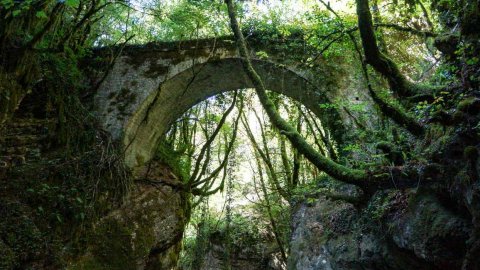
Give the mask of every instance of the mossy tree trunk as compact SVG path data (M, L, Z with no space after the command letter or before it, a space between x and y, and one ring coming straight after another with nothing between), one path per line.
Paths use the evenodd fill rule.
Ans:
M334 178L344 182L354 184L360 186L366 186L369 180L373 180L367 172L363 170L350 169L341 164L335 162L318 153L313 147L309 145L301 135L297 131L297 130L281 117L274 104L267 95L264 83L252 66L248 53L243 35L241 31L236 18L234 5L232 0L226 0L231 26L236 39L239 51L245 71L255 87L257 95L272 123L280 132L286 136L295 148L319 169Z
M392 91L401 97L410 97L415 95L413 84L407 81L407 80L400 71L398 67L394 62L381 52L378 46L374 31L373 23L368 0L356 0L358 23L360 34L365 55L366 61L370 65L387 79Z

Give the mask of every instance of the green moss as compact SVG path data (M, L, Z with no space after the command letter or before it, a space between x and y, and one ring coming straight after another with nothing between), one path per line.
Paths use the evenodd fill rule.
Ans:
M161 205L158 197L162 195L161 191L153 190L147 190L140 193L140 200L128 203L124 207L112 213L97 224L88 235L87 246L88 251L85 256L78 259L76 263L71 265L68 269L95 269L124 270L137 269L139 264L145 263L150 256L152 248L155 247L158 236L156 235L159 231L158 217L161 216L159 208ZM177 239L181 234L187 221L190 209L189 203L185 200L189 198L182 196L178 202L176 197L169 203L181 203L175 207L175 217L180 219L180 222L173 224L175 235L171 235L172 239ZM158 257L164 259L177 259L175 258L166 258L174 255L161 252Z
M477 160L479 155L477 148L473 146L467 146L464 150L464 156L466 159L473 160Z
M1 240L0 241L0 269L13 269L16 264L17 258L17 257L14 251L10 248Z
M182 150L176 151L169 145L165 141L161 141L158 146L156 154L156 158L157 158L161 161L167 165L172 169L174 174L181 178L184 183L188 181L189 177L189 168L190 168L189 164L185 164L185 162L181 158L183 152Z
M152 225L148 222L142 223L139 228L133 219L123 222L112 217L109 217L98 226L89 237L89 248L92 255L88 255L80 259L79 262L68 269L110 269L114 270L127 269L137 269L137 262L142 261L147 257L154 242L155 237L153 233Z
M77 263L67 266L66 270L107 270L112 269L107 266L104 265L100 262L95 259L97 258L86 256L78 261Z
M458 103L457 108L460 111L464 112L468 112L480 101L474 97L467 97Z
M466 117L466 114L461 111L456 111L452 116L453 122L458 123L462 122Z

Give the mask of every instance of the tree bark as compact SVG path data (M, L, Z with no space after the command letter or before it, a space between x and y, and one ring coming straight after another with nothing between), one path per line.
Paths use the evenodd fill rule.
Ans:
M403 75L396 64L384 54L380 52L375 35L370 8L367 0L356 0L358 23L360 34L365 55L366 61L369 64L378 72L386 78L392 91L400 97L410 97L418 94L416 90L418 90L416 86L408 81Z
M272 123L281 133L285 135L296 149L318 168L337 180L361 186L365 186L368 181L373 180L365 170L350 169L327 158L314 150L296 130L280 116L275 106L268 96L263 82L252 66L248 53L243 35L237 21L232 0L226 0L231 26L234 34L245 71L255 87L257 94L264 108Z

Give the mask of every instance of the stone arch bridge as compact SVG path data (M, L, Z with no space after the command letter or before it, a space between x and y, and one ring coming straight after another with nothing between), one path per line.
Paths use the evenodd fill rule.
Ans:
M135 168L149 161L152 157L156 145L171 123L177 119L186 111L199 102L222 92L253 87L244 71L234 41L228 38L192 41L126 46L101 84L95 95L95 108L106 130L110 132L114 139L122 141L125 148L125 160L128 167ZM267 89L280 93L300 102L315 113L332 133L334 138L339 141L345 138L346 129L352 127L350 118L340 106L328 106L335 101L359 103L368 100L361 75L344 58L338 57L334 60L327 62L318 57L316 62L307 66L294 56L303 56L303 49L298 46L289 47L288 41L280 41L267 44L250 39L249 43L254 66L264 81ZM97 54L104 56L106 49L100 49Z
M189 195L169 185L152 183L174 183L178 180L169 167L159 162L150 163L157 145L172 122L197 103L211 96L227 91L248 88L252 85L245 73L234 43L230 38L182 42L162 43L123 47L122 51L107 74L102 75L94 96L95 111L104 127L115 139L123 142L126 163L133 171L136 181L129 196L121 207L110 212L97 223L91 233L91 241L85 250L85 254L72 262L70 269L99 269L169 269L176 264L181 247L181 240L190 215ZM342 106L329 106L332 104L368 102L361 74L356 73L360 68L354 67L343 58L330 59L328 62L320 59L310 66L303 65L296 56L303 56L303 46L290 46L288 42L264 43L250 39L249 43L254 66L264 81L268 89L285 95L300 102L317 114L337 141L348 140L348 129L354 127L349 114L342 110ZM119 48L104 48L96 51L94 57L103 63ZM92 71L100 70L98 66L92 66L97 61L88 61ZM259 51L266 52L268 57L256 57Z

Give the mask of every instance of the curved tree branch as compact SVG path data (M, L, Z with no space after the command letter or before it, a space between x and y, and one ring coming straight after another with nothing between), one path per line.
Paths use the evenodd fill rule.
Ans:
M366 61L369 64L378 72L386 78L392 91L400 97L406 98L427 92L433 89L429 89L426 87L421 87L410 82L403 76L398 67L392 60L382 53L380 52L374 32L374 25L372 21L372 17L369 6L368 0L356 0L357 7L358 25L365 55ZM398 29L402 27L393 27Z
M364 77L366 81L369 92L373 100L379 107L381 111L399 125L403 127L415 136L422 136L424 133L424 129L415 119L408 115L402 110L392 105L383 99L374 91L370 81L366 64L368 59L363 60L362 54L355 37L353 36L351 32L347 32L359 57L361 64ZM373 39L373 44L368 44L375 47L368 47L369 52L370 54L374 53L378 57L384 57L377 46L374 35L372 26L372 17L368 9L368 1L367 3L367 8L368 14L367 18L362 18L362 20L366 19L370 22L363 22L369 25L371 31L363 31L368 35L370 39ZM327 4L322 0L318 0L323 4L339 19L341 19L339 15ZM360 23L360 15L358 15L359 19L359 23L358 27L362 35L362 27ZM367 54L367 50L364 45L365 56ZM408 82L404 77L401 81ZM402 76L398 69L398 75ZM362 36L362 42L364 41L364 37ZM392 87L392 85L389 80L390 87Z
M193 171L188 182L189 183L191 184L198 181L197 177L201 176L201 174L199 175L198 176L200 169L201 162L207 151L210 147L211 144L214 140L220 131L228 116L235 106L236 101L237 97L237 92L235 92L232 103L223 115L218 124L216 128L212 134L207 140L201 150L198 157Z
M245 71L255 87L257 94L273 125L281 131L289 140L296 149L318 168L332 177L344 182L361 186L365 186L369 180L373 180L366 171L353 169L348 168L327 158L314 150L296 130L280 116L275 106L268 96L263 82L252 66L248 53L243 35L237 21L232 0L226 0L231 26L234 33L239 51Z

